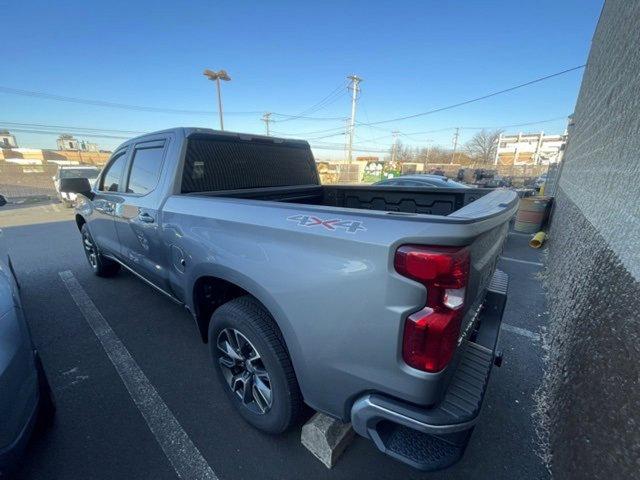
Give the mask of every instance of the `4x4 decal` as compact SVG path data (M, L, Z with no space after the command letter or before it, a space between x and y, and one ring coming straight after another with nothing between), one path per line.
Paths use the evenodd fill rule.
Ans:
M355 233L359 231L367 231L362 222L356 221L337 219L322 219L315 216L307 215L296 215L294 216L287 217L287 220L297 222L298 226L310 227L321 226L329 230L343 229L350 233Z

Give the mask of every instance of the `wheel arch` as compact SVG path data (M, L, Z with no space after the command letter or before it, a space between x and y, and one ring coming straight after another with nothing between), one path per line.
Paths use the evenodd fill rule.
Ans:
M297 374L304 368L303 359L297 342L295 333L287 316L273 296L253 280L238 272L211 265L207 268L202 266L189 284L193 286L189 290L190 294L187 298L187 306L195 318L202 341L208 344L208 332L211 316L218 307L231 300L240 296L246 295L250 296L269 313L274 322L277 331L290 358L301 389L304 396L304 378Z
M187 299L187 305L195 317L203 341L207 343L208 327L211 316L217 308L228 301L243 295L248 295L254 298L272 317L283 338L286 347L290 351L288 346L293 340L289 337L293 334L290 323L286 315L276 300L267 290L245 275L218 265L200 267L192 276L190 294Z

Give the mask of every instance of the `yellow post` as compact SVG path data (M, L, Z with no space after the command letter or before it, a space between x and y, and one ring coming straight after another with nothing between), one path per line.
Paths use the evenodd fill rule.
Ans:
M538 231L540 232L536 233L529 243L529 246L535 249L539 249L543 244L546 239L546 233L543 231Z

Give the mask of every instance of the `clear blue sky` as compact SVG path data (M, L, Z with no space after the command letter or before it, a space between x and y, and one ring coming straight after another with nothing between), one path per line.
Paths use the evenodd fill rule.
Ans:
M311 3L298 1L247 2L233 1L151 2L44 1L16 2L4 9L11 12L10 21L3 21L3 54L0 86L120 103L190 110L212 110L210 115L151 113L90 106L0 93L0 128L8 122L144 131L184 125L218 127L214 84L201 75L204 68L226 68L233 80L223 85L226 128L233 131L265 132L259 114L236 113L269 111L296 114L310 107L345 82L352 72L364 78L357 116L360 121L369 122L415 113L462 101L585 63L602 0L526 1L325 1ZM573 111L582 75L579 71L474 104L415 119L379 126L382 130L360 125L356 130L359 144L385 149L391 144L390 130L412 133L460 126L498 126L563 117ZM297 120L274 124L272 129L289 135L341 127L343 120ZM20 146L53 148L56 136L16 132ZM346 94L313 117L348 117L350 102ZM408 143L419 144L428 139L449 148L453 130L402 138ZM561 120L508 130L562 132L566 122ZM121 140L95 138L103 148L113 148ZM344 144L343 135L318 140ZM462 128L462 141L468 140L475 131ZM341 153L316 150L317 157Z

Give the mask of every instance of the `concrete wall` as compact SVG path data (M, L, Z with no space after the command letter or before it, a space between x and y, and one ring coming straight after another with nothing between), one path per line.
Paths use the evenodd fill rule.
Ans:
M598 23L576 107L558 190L556 207L551 226L545 281L550 301L550 322L548 334L548 366L538 400L541 423L541 435L555 478L638 478L640 470L640 107L640 0L607 0Z

